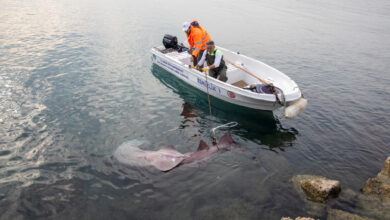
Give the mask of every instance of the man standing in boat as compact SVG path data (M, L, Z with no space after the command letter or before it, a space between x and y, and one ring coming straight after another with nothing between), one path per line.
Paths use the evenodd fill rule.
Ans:
M183 25L183 30L186 34L190 47L189 51L192 55L191 60L192 61L195 67L198 63L203 54L206 49L206 42L211 41L211 37L210 36L205 29L201 27L197 21L194 21L190 23L186 21Z
M228 79L226 75L227 67L224 60L223 59L223 54L220 50L216 49L213 41L208 41L206 44L207 48L207 52L204 53L201 58L199 62L196 66L197 69L201 69L201 67L204 63L206 60L207 64L207 68L209 71L209 75L215 78L219 77L217 78L225 83Z

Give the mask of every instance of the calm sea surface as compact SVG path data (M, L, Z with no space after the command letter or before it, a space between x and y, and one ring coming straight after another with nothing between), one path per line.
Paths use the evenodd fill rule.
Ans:
M390 2L386 0L352 0L330 1L320 0L210 1L200 0L195 2L147 0L143 1L39 0L32 1L2 0L0 4L0 219L279 219L283 216L315 216L321 219L326 218L326 213L313 211L305 200L295 191L290 179L296 174L312 174L340 180L343 189L358 193L367 179L378 173L390 151ZM164 173L149 169L128 167L116 163L112 156L113 151L124 141L143 138L151 143L148 149L153 150L173 143L180 152L194 151L201 139L211 142L209 132L211 125L206 97L157 66L152 65L150 48L161 44L163 35L167 33L178 36L180 41L186 40L181 28L182 22L197 19L207 30L218 45L263 61L287 74L298 83L309 103L304 113L294 120L282 119L279 113L251 112L235 109L223 103L214 103L213 112L216 126L235 120L240 125L230 130L237 143L256 158L254 159L234 151L220 152L203 162ZM358 213L353 204L333 199L327 206Z

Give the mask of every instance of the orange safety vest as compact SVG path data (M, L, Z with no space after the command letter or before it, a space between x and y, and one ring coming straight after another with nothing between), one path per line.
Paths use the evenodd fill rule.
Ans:
M202 50L206 50L207 48L206 43L209 41L211 41L211 37L210 36L205 29L200 26L201 25L194 27L196 26L191 25L190 27L191 29L190 34L187 34L187 37L190 48L193 48L192 56L193 54L196 58L201 49Z

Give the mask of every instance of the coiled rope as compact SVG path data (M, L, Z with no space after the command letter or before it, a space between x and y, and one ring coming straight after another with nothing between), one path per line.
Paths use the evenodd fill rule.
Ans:
M217 129L226 128L231 128L236 126L239 124L236 122L231 122L224 124L211 129L210 131L213 135L214 137L216 136L215 132Z

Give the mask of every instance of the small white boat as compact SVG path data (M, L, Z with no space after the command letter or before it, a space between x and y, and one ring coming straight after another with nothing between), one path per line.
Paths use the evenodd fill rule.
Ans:
M212 77L207 77L207 84L205 73L190 67L192 65L191 56L188 52L177 49L170 48L166 49L163 45L151 49L153 63L161 67L190 85L206 93L207 93L207 86L210 95L230 103L254 109L271 111L285 106L284 115L287 118L293 118L303 111L307 104L307 101L302 96L300 89L294 81L283 73L266 64L243 55L220 47L216 47L223 52L225 62L227 66L227 75L228 79L225 83ZM276 92L270 92L269 87L259 81L259 79L271 84L276 88ZM257 87L257 91L254 89L249 89Z

